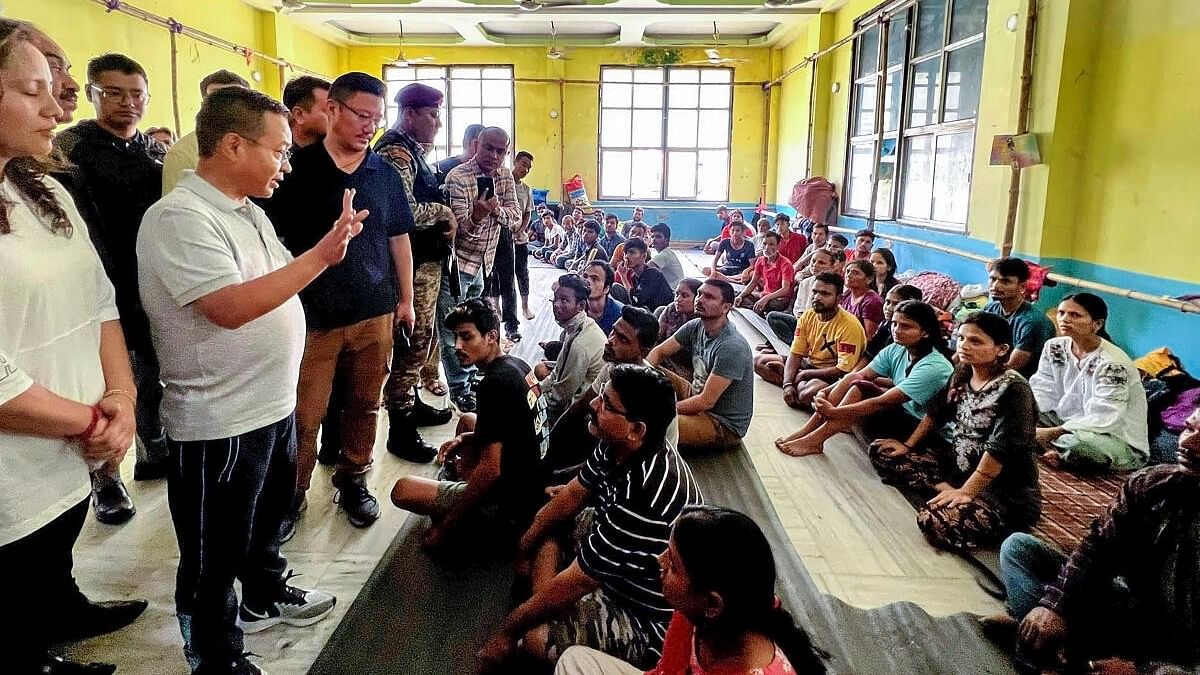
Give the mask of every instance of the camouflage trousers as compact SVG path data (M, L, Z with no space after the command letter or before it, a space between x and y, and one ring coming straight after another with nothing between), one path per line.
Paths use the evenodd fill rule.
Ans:
M415 323L410 340L410 349L402 349L399 333L395 336L391 362L390 374L385 385L385 406L390 409L406 408L414 403L414 388L426 372L431 350L437 341L433 339L435 332L436 304L441 282L442 262L424 262L415 268L413 282ZM436 360L432 373L436 377Z
M547 658L552 662L557 661L567 648L577 645L590 647L622 659L643 669L652 668L661 656L662 639L666 626L645 626L646 619L637 616L605 594L602 588L580 598L565 614L548 623ZM587 507L576 518L569 545L562 548L561 562L568 565L577 554L578 548L591 529L594 511Z
M977 497L973 501L961 505L932 509L927 506L920 507L917 512L917 526L932 545L949 550L960 551L999 544L1012 530L999 510L985 499ZM886 457L873 446L869 454L872 463L884 482L910 490L924 497L931 497L938 492L934 486L946 481L946 473L937 454L932 451L918 448L901 457Z

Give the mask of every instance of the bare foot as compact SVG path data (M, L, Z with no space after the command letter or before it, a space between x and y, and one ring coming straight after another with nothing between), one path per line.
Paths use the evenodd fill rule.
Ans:
M763 353L776 353L774 347L768 342L763 342L755 346L756 352Z
M535 319L536 315L526 306L524 309L524 317L527 321L531 321Z
M796 439L781 443L777 443L777 447L781 452L790 456L798 457L823 453L823 444L813 444L802 439Z
M1061 457L1058 451L1052 450L1048 450L1041 455L1041 460L1050 466L1057 468L1061 466Z

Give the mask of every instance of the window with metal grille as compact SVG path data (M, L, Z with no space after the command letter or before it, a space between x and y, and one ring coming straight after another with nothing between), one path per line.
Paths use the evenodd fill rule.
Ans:
M733 70L729 68L645 67L601 67L599 138L599 194L602 199L680 200L727 201L729 193L731 124L733 93Z
M961 231L965 230L972 172L972 157L980 96L988 0L920 0L885 23L887 35L881 140L877 120L881 27L874 26L855 40L844 202L846 213L864 215L870 213L872 185L877 180L875 218L883 220L894 219ZM859 20L855 28L875 24L884 8Z

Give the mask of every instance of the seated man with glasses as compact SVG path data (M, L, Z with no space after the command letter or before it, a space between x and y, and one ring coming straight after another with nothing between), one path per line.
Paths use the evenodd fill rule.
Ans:
M671 527L687 506L701 503L703 498L688 466L665 437L676 417L674 388L665 375L650 366L623 364L612 367L610 378L591 403L589 430L600 442L577 476L562 488L552 489L553 499L539 511L518 545L525 561L534 593L505 619L479 656L485 665L501 662L519 648L536 659L553 662L572 644L601 650L646 669L658 661L673 608L663 598L661 572L656 558L667 549Z
M307 320L308 332L297 391L297 487L289 529L301 512L317 459L317 434L325 417L333 383L338 382L341 403L341 454L333 478L338 502L354 527L369 527L379 516L377 501L367 488L365 476L371 467L383 384L390 366L394 329L403 326L411 333L414 324L412 255L409 236L415 224L403 187L390 164L370 149L370 142L383 121L385 88L382 82L366 73L352 72L340 76L331 85L328 101L329 131L322 141L297 150L291 158L292 172L263 206L286 245L296 257L311 249L325 235L345 189L355 190L354 209L369 211L362 232L348 250L344 261L324 272L299 294ZM274 150L271 161L287 161L283 155Z
M798 318L790 351L786 357L772 353L759 354L755 359L755 372L766 381L783 386L784 400L789 406L807 409L818 392L853 370L863 354L866 338L862 325L851 313L839 306L838 301L843 289L843 278L836 274L824 271L815 277L810 295L810 307Z
M137 62L122 54L105 54L89 61L85 94L95 109L96 116L58 134L54 144L73 165L64 180L86 222L105 269L116 290L116 301L139 392L136 419L138 433L136 479L165 477L166 445L158 410L162 396L157 359L152 348L148 324L138 294L136 254L136 239L145 212L158 198L165 147L136 128L144 115L150 97L147 73ZM95 513L99 521L112 524L125 522L135 514L135 507L114 464L98 468L92 473Z

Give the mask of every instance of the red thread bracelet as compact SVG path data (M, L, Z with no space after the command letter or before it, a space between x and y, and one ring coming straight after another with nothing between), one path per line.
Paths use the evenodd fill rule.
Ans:
M99 407L94 405L91 409L92 416L89 424L84 431L79 434L67 437L68 440L75 441L86 440L94 431L100 420L103 413Z

